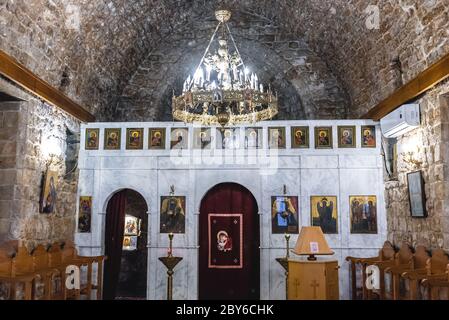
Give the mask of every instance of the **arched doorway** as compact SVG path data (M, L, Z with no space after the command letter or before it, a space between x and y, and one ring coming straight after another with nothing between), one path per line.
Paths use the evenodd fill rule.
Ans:
M117 299L146 299L147 277L147 217L148 207L145 200L140 193L130 189L124 189L114 194L108 202L106 212L105 239L105 255L109 258L105 261L104 280L104 292L103 297L108 300Z
M260 299L260 254L259 219L257 203L250 191L241 185L234 183L222 183L213 187L202 199L200 208L199 229L199 299Z

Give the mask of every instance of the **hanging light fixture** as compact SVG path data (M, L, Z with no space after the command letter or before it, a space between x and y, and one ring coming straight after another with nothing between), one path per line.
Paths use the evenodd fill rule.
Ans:
M215 15L219 22L199 63L192 76L188 76L183 85L182 95L172 97L172 114L175 119L188 123L199 123L203 125L211 125L218 124L222 126L256 122L270 119L278 113L277 97L272 93L271 88L260 83L257 74L253 72L244 64L228 25L231 14L230 10L216 10ZM228 42L231 42L231 50Z

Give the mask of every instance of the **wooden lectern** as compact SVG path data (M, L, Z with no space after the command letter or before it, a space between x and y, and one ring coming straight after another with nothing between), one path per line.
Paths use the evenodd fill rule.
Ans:
M334 260L330 261L318 260L314 255L331 255L333 254L326 241L320 227L302 227L297 243L293 252L299 255L308 255L308 260L288 260L288 270L289 274L288 281L288 300L338 300L339 296L338 261Z
M339 300L338 261L294 261L290 260L288 263L289 276L288 281L288 300Z

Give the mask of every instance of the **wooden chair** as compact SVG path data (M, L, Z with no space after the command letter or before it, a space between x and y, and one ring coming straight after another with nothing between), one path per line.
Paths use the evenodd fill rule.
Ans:
M55 274L50 278L48 283L50 295L50 299L59 300L63 300L64 296L66 276L66 269L67 265L63 263L61 245L63 245L59 242L54 242L56 243L51 244L47 251L48 255L48 259L49 267L58 270L58 274Z
M449 265L448 263L446 272L446 276L445 278L437 279L430 279L426 278L422 280L422 284L423 286L428 288L429 295L429 299L432 300L439 300L440 298L440 289L444 288L447 292L447 297L445 298L449 299Z
M385 271L386 273L390 273L392 277L393 295L393 300L408 299L412 299L412 292L417 292L417 281L413 280L408 281L401 275L406 272L412 272L416 270L425 270L426 265L427 261L430 257L430 254L426 247L420 245L417 246L410 263L405 263L390 267L386 268ZM407 281L409 286L409 290L405 296L401 295L400 291L400 287L401 281Z
M34 272L41 277L40 282L36 279L34 282L34 299L45 299L49 300L51 297L51 280L54 276L59 274L59 270L55 268L50 267L49 260L49 256L46 247L39 245L33 250L31 255L33 259L33 272ZM42 294L40 295L36 294L42 289Z
M379 254L375 257L365 258L354 257L350 256L346 257L346 261L350 261L351 279L352 299L356 300L358 297L357 293L361 291L363 299L371 299L371 290L368 290L365 285L367 277L366 276L366 267L377 262L393 260L396 252L394 247L389 241L385 241L382 248L379 250ZM362 287L357 289L357 266L360 265L362 274L361 276L362 280ZM384 288L384 279L382 271L381 273L381 288L385 289Z
M409 270L412 266L414 253L412 248L409 243L403 242L398 252L396 252L393 260L375 263L379 268L380 272L384 274L383 278L387 280L387 276L390 276L389 283L389 291L385 290L385 285L383 292L381 289L380 295L381 299L394 299L394 295L399 293L399 288L400 284L399 277L394 277L391 272L392 268L395 268L395 270L403 268ZM381 286L382 289L382 283Z
M425 279L432 280L444 280L446 276L447 265L449 264L449 256L441 249L436 249L432 251L432 256L427 260L425 269L416 269L412 271L403 272L402 277L411 281L415 282L415 285L410 286L410 300L416 300L418 295L418 291L420 283Z
M70 293L66 290L65 298L69 298L73 297L79 299L81 295L86 295L90 300L92 290L96 290L96 299L100 300L102 296L103 266L104 260L108 257L104 256L79 256L76 247L72 241L67 241L63 244L62 255L62 259L65 264L71 261L71 264L75 265L81 270L82 267L87 267L87 282L78 290L74 290ZM95 264L97 267L97 279L94 285L93 280L93 268Z

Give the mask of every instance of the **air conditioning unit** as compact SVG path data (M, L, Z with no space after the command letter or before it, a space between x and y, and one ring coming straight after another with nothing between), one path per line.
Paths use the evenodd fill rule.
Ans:
M387 138L395 138L400 136L420 126L420 108L419 104L406 104L401 106L381 119L380 123L383 136Z

